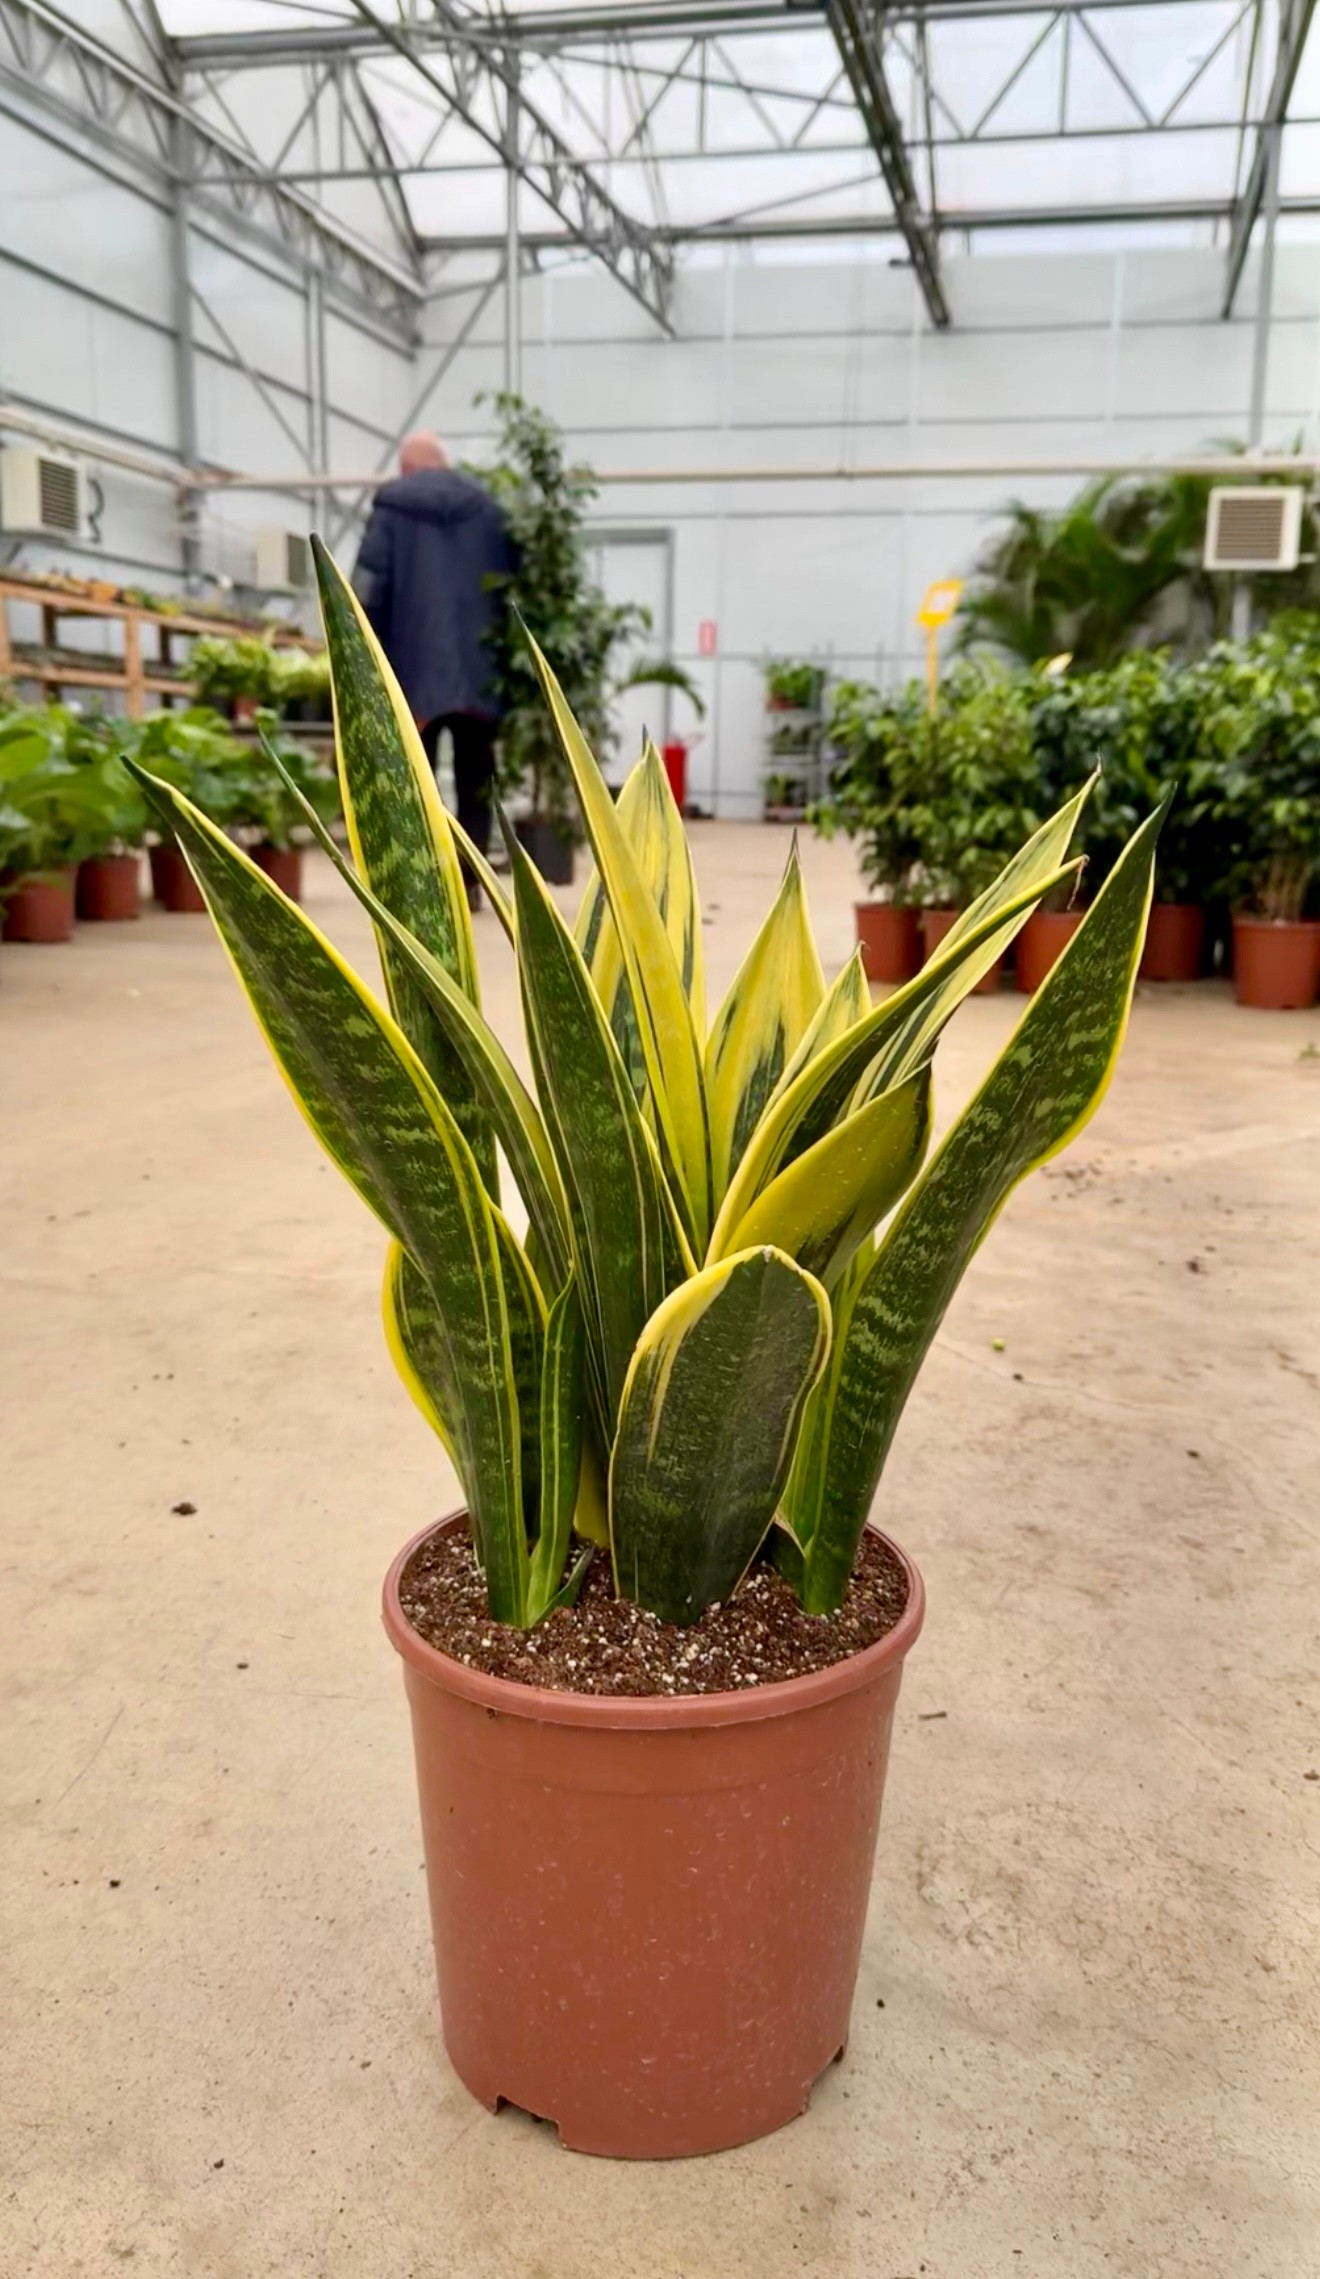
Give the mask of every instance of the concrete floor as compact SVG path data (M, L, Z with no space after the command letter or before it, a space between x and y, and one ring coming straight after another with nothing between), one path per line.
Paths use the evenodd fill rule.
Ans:
M1070 1155L1020 1191L968 1278L910 1407L883 1490L883 1517L926 1570L931 1616L907 1675L851 2050L790 2132L710 2162L628 2168L567 2156L543 2126L478 2110L449 2073L437 2032L404 1697L375 1612L380 1578L397 1543L454 1498L441 1454L395 1381L377 1327L380 1234L317 1153L276 1078L205 921L151 915L135 928L82 928L72 947L0 956L4 1210L3 1848L6 1985L0 2034L0 2274L272 2279L901 2279L1309 2279L1320 2267L1320 2048L1315 2005L1320 1728L1315 1687L1320 1521L1320 1016L1242 1013L1218 988L1142 993L1111 1098ZM715 994L729 977L785 855L784 836L750 826L697 831ZM964 1095L1019 1011L1008 997L968 1003L942 1051L944 1110ZM804 848L826 965L848 949L853 875L846 848ZM310 905L349 950L370 956L356 907L318 866ZM488 1002L507 1035L513 1000L502 937L479 921Z

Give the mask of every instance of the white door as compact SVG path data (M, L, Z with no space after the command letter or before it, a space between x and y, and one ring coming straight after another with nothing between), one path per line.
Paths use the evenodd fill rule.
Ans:
M672 638L672 533L662 529L633 532L592 531L588 539L590 572L608 601L614 604L636 603L650 611L651 629L615 649L610 669L616 680L639 658L669 656ZM660 746L668 736L673 693L662 686L645 686L621 692L610 709L615 738L613 752L604 759L604 771L611 782L620 784L641 751L646 733Z

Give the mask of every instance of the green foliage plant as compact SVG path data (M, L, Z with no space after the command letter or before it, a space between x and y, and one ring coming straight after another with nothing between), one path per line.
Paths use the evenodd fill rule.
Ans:
M1218 702L1216 734L1229 753L1224 773L1225 834L1230 847L1229 894L1240 907L1277 922L1296 922L1305 915L1310 889L1320 867L1320 627L1314 619L1286 617L1238 651L1225 649L1206 662L1215 673Z
M147 811L143 796L121 763L127 724L99 714L83 715L67 705L13 706L0 715L0 803L5 815L0 837L0 866L9 877L50 875L89 858L139 847L146 836Z
M763 669L767 702L773 707L814 711L820 703L824 680L823 670L814 663L772 659Z
M511 897L445 815L405 702L345 580L317 548L352 866L307 814L374 924L385 978L383 1002L215 822L146 767L137 779L187 855L273 1053L314 1133L384 1227L386 1335L403 1380L459 1470L493 1618L527 1627L574 1590L585 1559L607 1550L617 1589L663 1619L685 1624L734 1592L753 1559L773 1556L809 1612L838 1608L904 1402L966 1264L1018 1180L1071 1138L1101 1097L1120 1048L1149 904L1159 812L1143 821L990 1074L930 1158L931 1062L948 1019L1044 895L1074 872L1067 852L1085 788L1010 855L915 981L873 1007L856 957L827 985L814 944L796 849L775 900L713 1020L706 1022L700 913L687 840L653 746L614 801L557 678L536 646L530 658L596 865L572 929L510 832ZM484 1018L459 851L475 864L516 955L532 1081L528 1086ZM501 1157L527 1218L524 1236L504 1209Z
M1031 742L1031 708L1023 680L989 659L967 659L954 666L941 688L938 711L930 714L924 685L913 679L890 698L861 683L841 683L832 697L828 734L835 757L828 796L812 817L827 835L840 828L859 839L862 868L870 884L892 900L962 908L974 900L1046 814Z
M528 645L519 627L524 625L547 653L555 656L565 694L595 751L605 757L613 750L612 704L623 688L665 685L686 693L700 717L703 703L690 676L673 660L635 658L627 669L616 672L613 661L619 648L651 631L650 613L639 605L609 603L591 578L586 555L586 515L598 489L592 469L569 461L559 427L516 394L500 393L492 401L500 427L494 462L473 472L502 506L514 547L517 570L502 583L505 603L492 632L492 656L500 713L500 778L505 791L527 790L533 815L570 839L580 832L570 773L546 714Z
M960 598L956 637L963 648L984 644L1027 666L1066 654L1081 671L1109 666L1128 650L1164 645L1190 657L1227 633L1234 581L1202 566L1209 493L1216 483L1259 479L1233 466L1241 445L1224 444L1224 475L1128 475L1099 477L1057 513L1012 502ZM1300 564L1294 572L1265 574L1253 582L1252 603L1263 610L1320 609L1320 520L1308 496L1304 506Z

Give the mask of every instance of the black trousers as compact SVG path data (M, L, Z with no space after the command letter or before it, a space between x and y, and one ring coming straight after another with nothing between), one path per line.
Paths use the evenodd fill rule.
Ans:
M471 714L453 713L435 717L421 728L421 739L430 764L435 767L440 736L446 729L451 736L458 822L483 854L487 851L491 831L497 726L494 722ZM466 878L469 866L463 865Z

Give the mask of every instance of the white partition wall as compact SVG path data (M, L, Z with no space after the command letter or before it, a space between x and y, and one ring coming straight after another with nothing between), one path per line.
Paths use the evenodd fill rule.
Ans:
M945 261L953 327L932 331L908 270L865 259L814 261L803 247L770 264L729 246L677 281L676 338L667 341L610 281L586 270L561 270L524 287L523 392L564 424L574 450L604 472L681 470L682 481L603 484L595 515L602 527L668 529L674 544L673 650L704 687L709 713L689 769L693 797L727 815L759 810L761 663L768 654L818 655L839 672L895 679L921 663L914 612L929 581L968 571L1008 497L1054 504L1079 487L1081 475L783 481L786 470L872 465L1166 458L1247 434L1256 272L1250 264L1233 318L1220 318L1224 259L1215 249L1030 253ZM1320 257L1310 245L1278 248L1265 422L1265 444L1320 443ZM491 411L474 400L501 385L504 349L494 304L425 407L424 417L478 461L488 445ZM695 471L765 469L757 482L692 481ZM436 304L426 325L433 355L449 321L447 304ZM701 627L715 627L716 656L702 654Z

